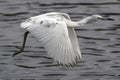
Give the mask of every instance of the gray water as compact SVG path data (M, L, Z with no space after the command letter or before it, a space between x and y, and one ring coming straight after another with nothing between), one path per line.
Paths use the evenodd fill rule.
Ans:
M120 0L0 0L0 80L120 80ZM13 58L12 55L14 53L18 50L15 46L20 46L22 42L23 34L24 30L22 30L19 26L20 23L29 17L37 15L48 12L52 12L50 11L54 11L65 12L71 15L72 20L79 20L87 16L94 14L100 14L111 18L115 20L113 21L103 21L99 20L95 22L91 22L82 27L78 28L76 28L76 32L78 37L83 57L82 61L78 63L75 67L71 68L67 68L57 65L59 64L54 63L52 59L48 56L44 48L30 35L29 36L25 49L25 51L21 54Z

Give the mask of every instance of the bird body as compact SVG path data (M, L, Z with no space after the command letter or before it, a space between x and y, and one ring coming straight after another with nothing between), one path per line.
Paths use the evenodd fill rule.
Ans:
M96 18L102 19L103 17L99 15L93 15L83 19L79 21L71 21L71 20L68 14L59 12L52 12L44 14L43 14L36 16L32 17L21 23L21 28L25 29L27 31L25 34L22 49L16 53L13 54L13 56L14 56L22 52L24 49L25 44L28 31L30 33L41 43L42 43L50 57L51 57L57 62L63 65L70 66L74 66L72 65L76 64L76 61L80 61L82 58L78 41L74 28L77 27L82 26L86 23L91 20L98 19Z
M80 51L78 42L75 31L74 32L74 28L69 27L69 30L67 25L66 22L65 18L66 19L63 15L52 13L48 13L46 14L45 14L29 18L29 19L22 23L21 22L21 27L28 31L42 43L50 56L51 57L56 61L61 64L65 65L69 65L76 64L76 60L80 60L82 57L81 58L81 53ZM67 17L70 19L68 16Z

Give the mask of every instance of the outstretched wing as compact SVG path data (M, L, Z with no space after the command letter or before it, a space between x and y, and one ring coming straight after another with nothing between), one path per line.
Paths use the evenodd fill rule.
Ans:
M77 57L77 61L78 60L82 59L82 57L79 45L76 33L75 32L74 28L68 27L68 31L71 42L71 43L73 47L74 53L75 53Z
M43 44L47 51L50 56L51 57L56 61L61 64L69 66L75 64L76 62L77 55L74 52L73 47L70 40L67 27L65 22L63 21L57 21L53 19L47 19L43 20L39 23L41 24L34 24L34 22L31 26L27 26L25 27L22 23L22 27L26 29Z

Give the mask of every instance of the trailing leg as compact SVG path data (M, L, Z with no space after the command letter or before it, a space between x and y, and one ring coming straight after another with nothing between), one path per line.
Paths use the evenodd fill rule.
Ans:
M25 45L27 37L29 32L27 30L24 34L24 36L23 43L21 48L19 48L20 50L13 54L12 57L13 57L23 52Z

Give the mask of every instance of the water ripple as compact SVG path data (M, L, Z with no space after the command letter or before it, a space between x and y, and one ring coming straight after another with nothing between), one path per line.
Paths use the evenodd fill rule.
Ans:
M80 38L86 39L97 40L108 40L110 39L102 38L96 38L83 36L77 36Z
M120 13L120 0L68 0L15 0L0 0L0 26L1 24L0 31L0 80L81 80L119 80L120 78L120 54L119 56L120 50L119 51L120 44L120 36L119 38L120 32L120 17L119 19ZM23 38L23 32L18 25L24 20L31 16L36 15L47 12L51 12L49 11L55 11L66 12L71 15L71 19L76 21L81 19L87 16L95 14L100 14L103 16L112 18L115 21L100 20L86 24L84 27L75 28L80 45L83 58L75 67L67 69L60 65L56 63L54 63L53 59L48 56L46 51L42 45L37 43L30 35L27 44L26 45L24 53L13 58L11 57L13 53L15 53L17 50L15 45L17 45L21 42L21 38Z
M21 15L28 14L28 12L18 12L14 13L0 13L0 15L8 16L12 16Z
M28 68L33 68L31 69L36 68L41 68L39 67L33 66L21 65L16 65L17 67Z
M119 5L120 3L118 2L113 2L101 3L93 2L95 3L84 3L80 2L82 3L54 3L48 4L42 3L44 4L38 4L41 6L47 6L60 5L66 5L64 6L69 5Z
M57 76L55 77L60 76L66 76L66 74L55 74L49 73L51 74L46 74L43 76Z

